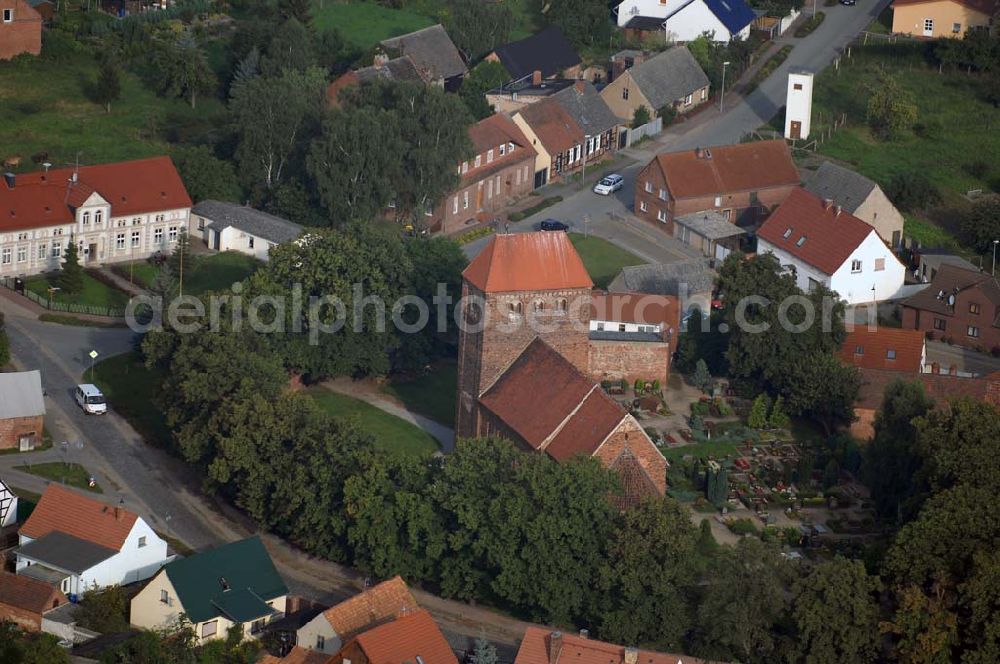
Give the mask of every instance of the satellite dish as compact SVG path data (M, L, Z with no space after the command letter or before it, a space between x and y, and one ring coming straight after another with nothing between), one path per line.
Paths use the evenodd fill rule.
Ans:
M948 305L953 307L955 303L955 298L954 294L950 294L948 297L947 301Z

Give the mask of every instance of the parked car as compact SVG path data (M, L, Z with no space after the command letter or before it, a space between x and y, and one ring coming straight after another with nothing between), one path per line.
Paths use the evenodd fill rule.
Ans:
M846 6L853 6L856 4L856 0L839 0L839 4Z
M593 188L593 192L602 195L609 195L621 189L623 185L623 176L616 174L610 174L601 179Z
M542 221L540 224L540 231L559 231L566 232L570 229L567 224L551 218Z
M75 391L75 398L77 403L85 413L92 414L105 414L107 411L107 403L105 397L95 385L91 384L79 384Z

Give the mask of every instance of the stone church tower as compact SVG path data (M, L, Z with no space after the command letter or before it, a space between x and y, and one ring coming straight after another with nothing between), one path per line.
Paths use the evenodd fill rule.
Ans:
M464 321L459 334L456 433L457 437L476 437L481 431L480 396L490 388L536 337L542 339L582 372L587 374L589 347L588 329L591 315L591 291L593 284L580 258L564 232L538 232L495 236L463 272L462 313Z

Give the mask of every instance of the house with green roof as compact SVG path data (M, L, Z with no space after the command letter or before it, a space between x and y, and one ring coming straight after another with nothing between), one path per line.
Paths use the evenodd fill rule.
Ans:
M268 623L284 615L288 590L259 537L255 536L171 562L162 568L132 600L130 621L134 626L151 629L168 629L179 624L182 616L192 625L199 644L217 638L226 638L230 629L236 626L243 631L244 638L257 638Z

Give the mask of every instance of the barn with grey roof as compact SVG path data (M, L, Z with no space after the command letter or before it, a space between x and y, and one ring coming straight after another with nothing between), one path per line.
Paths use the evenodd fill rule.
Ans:
M207 200L199 203L192 208L191 214L204 234L204 241L209 248L220 251L236 251L253 256L261 260L267 260L270 249L277 245L293 241L302 235L303 229L301 225L250 207L231 203L212 200Z

